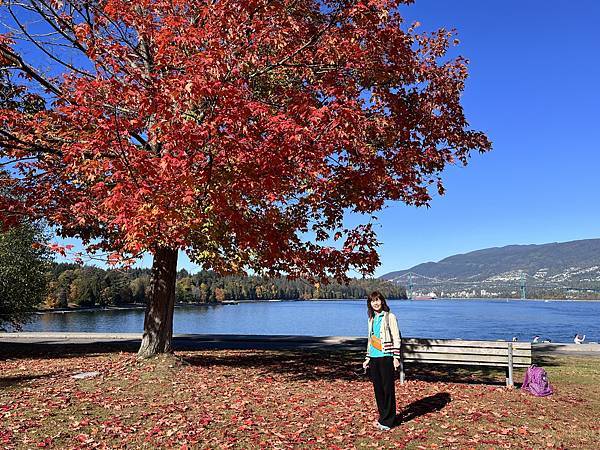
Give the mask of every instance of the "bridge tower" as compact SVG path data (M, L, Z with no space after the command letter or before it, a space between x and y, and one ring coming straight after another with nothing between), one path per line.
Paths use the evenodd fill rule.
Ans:
M526 299L526 274L524 271L521 275L520 288L521 299L524 300Z
M412 273L409 273L408 275L407 294L408 299L412 299L413 295L412 296L413 286L412 277Z

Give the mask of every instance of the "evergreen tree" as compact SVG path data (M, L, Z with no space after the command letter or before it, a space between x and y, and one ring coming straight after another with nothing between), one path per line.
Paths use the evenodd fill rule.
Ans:
M0 233L0 330L8 326L19 329L22 324L28 320L31 312L45 299L49 253L46 246L38 244L46 239L38 226L22 225Z

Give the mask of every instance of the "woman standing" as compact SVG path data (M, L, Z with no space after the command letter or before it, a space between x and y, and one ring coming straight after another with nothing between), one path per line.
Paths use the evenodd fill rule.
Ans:
M374 291L367 298L369 336L367 346L367 355L363 365L365 369L369 366L379 414L379 420L374 424L381 430L389 430L394 424L396 412L395 385L395 372L401 364L400 355L401 336L395 315L390 310L383 295L379 291Z

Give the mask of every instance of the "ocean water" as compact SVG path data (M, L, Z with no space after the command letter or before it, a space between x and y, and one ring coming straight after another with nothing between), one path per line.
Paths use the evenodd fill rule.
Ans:
M586 341L600 341L600 302L582 301L508 300L473 300L441 299L432 301L394 300L389 302L391 310L396 314L403 336L430 338L495 339L509 340L516 336L520 341L529 341L536 334L553 342L572 342L575 333L586 334ZM342 336L365 336L367 327L366 300L342 300L334 301L303 301L259 302L221 305L184 306L175 308L174 333ZM101 310L38 314L24 327L24 331L102 332L143 332L144 309L123 310Z

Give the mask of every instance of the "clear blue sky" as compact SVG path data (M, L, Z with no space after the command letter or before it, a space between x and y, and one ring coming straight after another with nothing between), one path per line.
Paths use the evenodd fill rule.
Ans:
M421 30L433 30L441 27L458 29L460 43L455 52L470 59L470 73L463 99L467 117L474 128L485 131L494 143L493 152L483 155L474 155L467 168L451 167L445 174L447 195L434 198L430 209L408 207L401 204L392 204L380 214L381 265L375 275L408 268L414 265L482 248L518 244L558 242L599 237L600 211L598 207L598 182L600 171L598 108L600 104L600 2L592 0L563 1L521 0L417 0L415 4L402 8L408 22L421 21ZM179 266L195 272L198 268L182 256Z
M600 1L580 0L570 2L533 0L522 1L440 0L419 0L404 9L408 21L420 20L423 31L442 27L458 29L460 43L457 51L470 60L470 74L463 98L467 117L473 127L485 131L493 142L492 153L474 156L466 168L453 167L445 173L447 194L434 199L429 210L410 208L395 203L382 213L380 235L382 264L376 275L482 248L518 244L545 243L600 237L600 211L598 204L600 166L598 110L600 103Z

